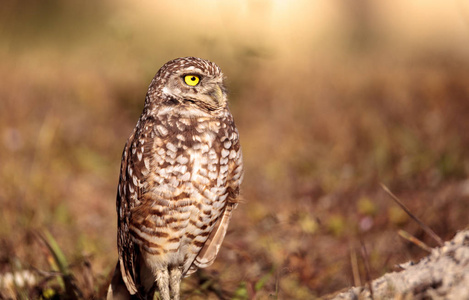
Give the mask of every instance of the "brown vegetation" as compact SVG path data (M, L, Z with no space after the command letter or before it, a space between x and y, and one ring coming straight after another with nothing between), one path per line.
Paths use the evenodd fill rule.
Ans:
M0 277L29 269L37 280L28 287L1 288L0 296L21 299L67 297L67 280L63 280L62 267L73 276L80 298L103 297L117 257L115 199L121 151L142 109L146 89L154 73L166 61L178 56L197 55L217 62L227 75L232 111L240 131L246 168L243 196L245 202L238 207L218 259L213 266L186 279L181 289L190 299L268 299L304 299L317 297L354 285L363 285L366 279L360 243L366 246L371 277L378 277L399 263L426 255L423 250L397 236L400 228L433 247L437 244L392 201L379 185L383 182L427 225L445 241L468 225L469 195L469 85L468 24L463 21L467 7L427 7L427 14L418 15L419 8L396 4L393 8L360 1L355 10L336 4L313 5L301 0L287 9L275 1L246 1L243 8L209 4L206 11L177 4L118 2L105 2L98 7L76 1L20 4L13 2L0 15ZM64 257L57 259L47 244L56 242ZM37 238L44 230L51 233L52 240Z

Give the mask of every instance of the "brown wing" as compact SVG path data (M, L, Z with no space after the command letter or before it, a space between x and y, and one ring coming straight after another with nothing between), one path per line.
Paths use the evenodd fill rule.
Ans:
M153 138L150 137L151 126L137 126L129 138L124 149L121 166L119 185L117 199L118 227L118 247L120 266L123 279L130 293L133 294L137 293L140 288L139 271L139 250L137 245L133 242L131 230L132 217L132 213L141 203L141 192L140 183L145 181L144 175L146 166L144 157L150 155L148 153L153 145Z
M191 267L187 274L188 275L193 272L198 268L205 268L211 265L214 261L218 253L225 236L231 217L232 212L236 207L237 204L228 203L221 218L218 223L209 236L203 247L196 258L193 263L197 268Z
M243 173L242 153L239 144L237 136L238 134L236 129L233 134L235 134L232 145L228 171L228 178L227 183L228 187L227 191L228 195L227 202L224 212L199 253L186 275L189 275L197 270L197 268L204 268L210 266L214 261L218 253L227 231L228 226L231 218L232 213L237 206L239 193L239 187L242 181Z
M123 280L128 290L132 295L137 292L137 288L135 282L136 268L135 270L136 260L133 241L132 242L129 230L130 216L130 210L133 205L128 196L128 189L127 184L128 178L127 169L130 151L130 146L135 134L135 130L129 138L124 149L122 157L120 175L117 196L116 203L118 218L118 250L120 267Z

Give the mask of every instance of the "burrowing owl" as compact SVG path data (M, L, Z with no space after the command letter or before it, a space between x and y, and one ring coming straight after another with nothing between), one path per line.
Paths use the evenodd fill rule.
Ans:
M128 299L132 298L151 299L157 288L163 300L179 298L179 288L181 279L197 270L211 265L216 257L226 232L233 211L236 207L243 172L242 159L238 133L228 107L223 73L217 65L209 61L193 57L174 59L163 65L151 82L147 92L143 111L123 150L117 197L118 231L118 246L119 260L108 293L108 299Z

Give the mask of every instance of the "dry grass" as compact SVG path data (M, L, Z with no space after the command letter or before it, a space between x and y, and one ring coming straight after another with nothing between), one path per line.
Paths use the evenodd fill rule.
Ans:
M318 18L303 24L309 16L302 8L312 9L303 0L292 6L290 18L269 1L245 2L244 10L212 5L207 15L196 9L205 19L189 18L191 9L182 11L188 23L175 23L174 18L183 4L166 5L144 2L136 6L122 0L118 5L85 6L73 1L65 6L56 0L40 7L31 2L28 10L14 2L1 14L0 119L0 277L15 272L32 271L36 279L28 287L14 286L0 291L4 298L67 298L61 267L74 276L75 294L85 298L102 298L117 257L116 238L115 194L122 148L141 111L147 85L160 65L175 56L194 55L215 60L225 71L231 93L231 108L240 130L246 167L243 195L245 201L236 212L219 258L212 267L188 278L183 284L184 295L192 299L302 299L318 297L366 280L360 242L366 246L371 278L394 268L397 263L424 256L423 250L399 237L398 230L405 230L431 247L437 244L388 198L379 183L385 183L415 215L445 240L468 225L469 173L469 56L464 52L469 41L441 31L459 20L446 17L431 37L426 31L410 30L399 40L399 28L393 31L389 19L403 11L395 8L387 18L382 18L384 8L361 1L369 15L330 13L335 11L325 4L313 8ZM36 235L46 229L50 231L68 265L59 267L52 251ZM336 20L333 26L326 22L329 17ZM315 29L308 35L308 24Z

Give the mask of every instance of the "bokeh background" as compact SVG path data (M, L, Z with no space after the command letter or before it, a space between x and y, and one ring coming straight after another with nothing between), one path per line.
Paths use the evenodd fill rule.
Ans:
M244 201L237 210L216 264L185 279L182 288L186 299L314 299L395 270L398 263L422 258L427 252L397 235L402 229L433 247L438 245L390 199L379 184L386 184L419 218L446 241L469 224L469 4L464 0L444 1L299 0L183 1L68 1L48 0L44 1L7 1L0 6L0 279L28 270L33 278L24 285L0 282L1 298L67 298L54 256L37 234L48 231L62 251L82 298L103 298L117 258L115 198L122 149L141 112L147 87L160 65L179 56L197 56L214 61L224 70L230 92L230 107L239 128L245 160L246 173L242 191Z

